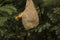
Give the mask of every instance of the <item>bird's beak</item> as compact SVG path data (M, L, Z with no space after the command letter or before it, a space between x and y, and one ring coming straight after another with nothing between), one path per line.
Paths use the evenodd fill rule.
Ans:
M17 20L21 19L23 14L22 13L18 13L20 14L16 16L15 19Z

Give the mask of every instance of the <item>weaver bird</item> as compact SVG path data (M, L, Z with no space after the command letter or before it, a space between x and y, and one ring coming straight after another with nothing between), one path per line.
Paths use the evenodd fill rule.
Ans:
M25 29L28 30L34 28L36 28L39 23L39 18L37 12L33 3L32 0L27 0L26 7L24 11L20 14L17 16L16 17L17 20L22 17L22 22L24 26Z

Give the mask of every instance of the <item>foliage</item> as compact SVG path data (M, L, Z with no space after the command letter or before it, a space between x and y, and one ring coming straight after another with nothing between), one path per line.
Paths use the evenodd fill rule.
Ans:
M36 9L37 11L40 19L40 22L39 22L40 23L37 28L31 30L29 30L30 33L30 36L28 32L27 36L26 36L26 30L24 28L22 24L21 19L19 21L15 20L15 16L18 15L18 13L23 12L25 8L25 5L26 5L26 0L0 0L0 40L24 40L26 37L28 38L28 37L30 37L30 39L29 40L31 39L31 36L32 36L32 40L34 39L33 37L36 37L38 39L39 37L38 36L40 35L41 37L40 40L43 40L47 38L44 38L44 35L46 37L46 35L51 38L47 40L55 40L54 38L56 37L54 35L57 35L59 39L56 40L59 40L60 38L59 37L60 35L58 36L58 34L60 34L59 29L60 29L60 1L59 0L43 0L43 1L41 1L39 0L39 2L41 2L41 4L37 2L36 0L33 1L35 3ZM55 3L54 5L52 5L53 4L53 2ZM55 5L57 3L57 5ZM42 5L44 5L42 6ZM46 5L48 5L46 6ZM36 35L36 36L35 36ZM53 36L52 35L53 35ZM27 37L28 36L28 37ZM38 37L38 38L37 37ZM52 38L53 37L53 38ZM42 39L41 38L42 38ZM43 39L44 38L44 39ZM35 40L36 40L36 39Z

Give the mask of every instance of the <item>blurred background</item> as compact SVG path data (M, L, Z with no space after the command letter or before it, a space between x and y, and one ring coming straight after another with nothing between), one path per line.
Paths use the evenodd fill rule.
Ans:
M39 21L40 21L38 26L34 29L29 30L28 32L25 30L23 25L22 24L22 19L21 19L17 21L15 18L15 15L16 17L19 13L23 12L26 6L26 1L28 0L0 0L0 40L60 40L60 0L32 0L38 13L39 17Z

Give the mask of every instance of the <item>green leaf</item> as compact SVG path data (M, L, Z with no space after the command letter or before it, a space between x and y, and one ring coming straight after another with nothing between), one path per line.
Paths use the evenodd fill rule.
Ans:
M3 26L5 21L7 21L7 17L0 17L0 26Z
M0 6L0 11L7 13L9 15L13 15L11 14L17 13L17 10L14 6L10 5L6 5L1 7Z

